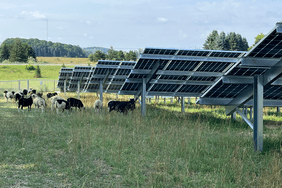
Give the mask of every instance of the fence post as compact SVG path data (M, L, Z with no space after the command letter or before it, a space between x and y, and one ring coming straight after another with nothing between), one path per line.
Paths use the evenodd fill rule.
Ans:
M64 94L66 97L66 80L64 80Z
M27 81L27 90L29 90L29 78Z
M55 79L54 81L54 92L55 90Z
M18 80L18 90L20 93L21 89L20 84L20 80Z

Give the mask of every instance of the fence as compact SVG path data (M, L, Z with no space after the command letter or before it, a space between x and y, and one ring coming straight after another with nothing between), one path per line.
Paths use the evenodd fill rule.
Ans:
M59 88L57 88L56 89L58 80L42 79L30 79L26 80L20 80L4 81L0 81L0 91L2 94L5 90L10 91L21 91L24 89L35 89L39 92L50 92L59 90Z

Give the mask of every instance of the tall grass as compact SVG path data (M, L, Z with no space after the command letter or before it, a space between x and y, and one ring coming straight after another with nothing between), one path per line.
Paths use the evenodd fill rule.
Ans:
M252 130L241 120L234 122L224 116L224 109L219 107L213 108L193 104L186 108L186 114L180 113L180 105L176 103L166 105L154 103L147 105L147 117L141 117L139 105L134 112L124 115L114 112L108 113L106 107L107 101L116 96L112 95L104 95L104 110L100 113L95 113L93 107L94 101L98 98L96 94L81 94L81 99L87 107L86 111L74 111L58 115L50 110L50 101L45 113L31 111L31 112L18 113L14 103L7 103L0 99L0 187L9 187L13 186L28 187L279 187L281 183L281 129L279 125L274 128L264 128L264 152L254 152L252 144ZM274 122L280 123L281 118L274 114ZM67 97L76 96L69 93Z

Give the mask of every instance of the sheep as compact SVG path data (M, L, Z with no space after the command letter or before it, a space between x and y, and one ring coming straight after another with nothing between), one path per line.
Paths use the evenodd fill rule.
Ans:
M47 99L51 98L52 97L57 95L57 93L55 92L53 93L48 93L47 95Z
M103 106L103 102L99 99L94 102L94 106L95 112L103 111L102 110Z
M8 92L9 91L4 91L4 97L5 97L8 103L9 98L11 101L14 97L15 92L14 91Z
M15 100L15 102L20 101L18 100L24 96L22 92L16 92L14 96Z
M23 112L23 107L28 107L28 111L32 110L31 109L31 105L33 104L33 99L32 101L31 95L30 97L26 99L27 98L23 98L19 99L18 106L18 111L20 111L20 106Z
M33 102L35 106L35 111L37 107L38 109L40 106L43 114L44 110L44 109L46 105L45 99L41 98L39 95L33 94L31 96L33 100Z
M108 102L108 112L110 112L114 110L115 110L116 106L122 102L120 101L116 101L112 100Z
M85 108L81 100L74 98L69 98L68 97L67 102L69 102L70 106L73 107L77 108L78 107L81 111L81 107L83 109L85 109Z
M28 91L28 92L31 96L31 94L36 94L36 90L35 89L31 89L31 87Z
M132 112L135 108L135 103L134 99L130 99L130 101L128 101L122 102L117 105L116 110L121 113L127 114L128 110L132 110Z
M52 97L51 98L51 110L53 111L55 103L57 100L65 100L65 99L59 96L54 96Z
M58 115L59 113L59 109L62 109L63 113L65 109L71 110L71 106L70 106L69 102L68 102L64 100L59 99L55 101L55 107Z
M127 114L128 110L132 110L132 112L135 108L135 101L134 99L130 99L130 101L109 101L108 106L108 108L109 112L110 112L114 110L116 110L118 112Z

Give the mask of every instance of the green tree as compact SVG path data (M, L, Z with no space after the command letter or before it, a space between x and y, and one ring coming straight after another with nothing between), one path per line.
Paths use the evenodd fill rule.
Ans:
M118 58L117 53L118 52L114 50L112 46L111 47L108 51L106 58L107 59L112 60L116 60Z
M238 43L237 42L236 33L234 32L230 32L227 36L227 38L226 36L229 46L229 50L236 51L239 49Z
M38 64L35 72L35 78L41 78L42 77L41 72L39 65Z
M125 59L125 58L124 54L122 50L120 50L119 52L118 50L117 56L117 60L121 60L121 61Z
M23 45L22 44L21 40L18 37L17 39L13 44L10 54L9 60L12 62L27 62L28 58L28 52L25 50Z
M10 51L7 43L3 42L5 43L2 43L0 53L0 61L8 60L10 55Z
M215 49L215 41L218 36L218 34L217 30L213 30L211 34L210 33L206 40L203 46L204 49Z
M125 54L125 60L128 61L132 60L135 61L137 60L137 54L133 51L129 51L129 52Z
M106 58L106 54L102 52L99 50L97 50L94 54L93 60L94 62L98 62L100 60L104 60Z
M228 50L228 44L226 40L226 36L224 32L221 32L220 35L218 35L215 41L214 49L217 50Z
M265 35L262 33L258 34L255 38L255 41L253 45L248 48L248 50L249 50L255 46Z

